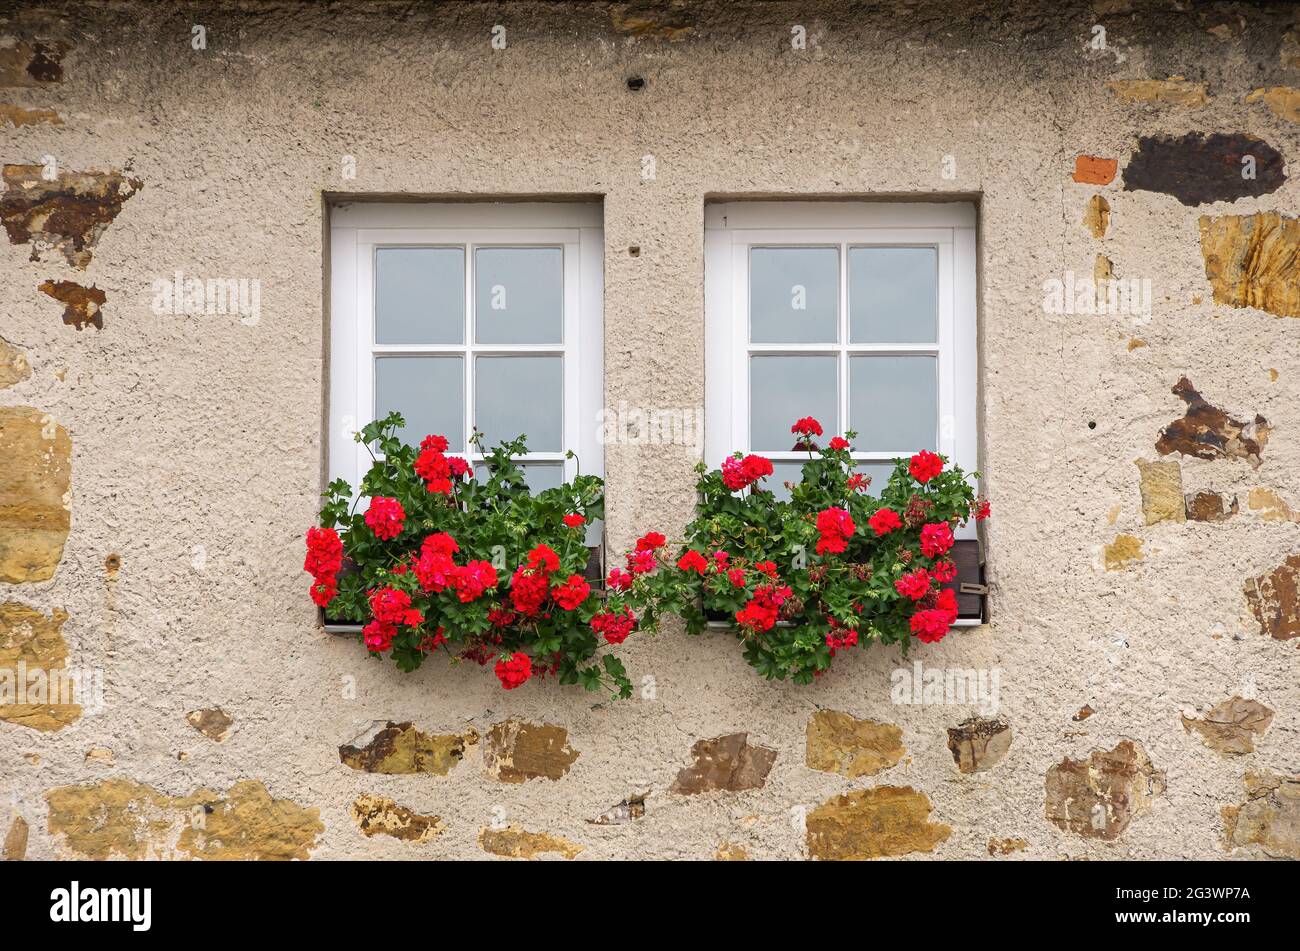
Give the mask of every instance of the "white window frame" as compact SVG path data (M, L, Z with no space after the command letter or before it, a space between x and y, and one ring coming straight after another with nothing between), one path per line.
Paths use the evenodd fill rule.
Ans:
M848 358L850 354L932 354L938 358L938 450L969 473L978 469L976 214L973 203L800 202L745 201L709 204L705 210L706 402L705 458L711 468L736 450L749 452L749 355L755 353L810 353L838 355L840 429L848 429ZM848 342L847 250L864 245L935 247L938 254L938 344L852 344ZM832 246L838 248L840 265L839 338L835 344L757 344L749 342L749 252L753 247L772 246ZM907 446L883 451L851 453L856 461L885 461L916 450ZM796 452L762 452L776 462L804 459ZM977 538L973 522L957 530L958 538ZM791 423L801 408L791 407Z
M464 361L464 430L466 441L472 433L475 356L563 353L563 451L529 452L519 461L562 463L565 482L578 472L603 476L603 455L595 424L603 399L603 229L599 202L420 202L402 203L358 202L330 206L330 289L328 479L345 478L355 490L371 463L369 452L352 438L355 432L375 418L374 360L381 355L460 355ZM374 342L374 260L378 247L458 246L464 248L466 327L461 344L393 345ZM563 248L563 342L559 344L481 344L474 342L474 250L483 247L547 246ZM463 454L476 463L483 455L469 450ZM574 451L579 459L565 459L565 449Z

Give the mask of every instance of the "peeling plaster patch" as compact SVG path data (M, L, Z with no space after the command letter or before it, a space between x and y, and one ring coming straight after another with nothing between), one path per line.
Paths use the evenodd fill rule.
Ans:
M61 172L53 182L42 178L43 165L4 165L3 176L6 189L0 197L0 220L7 232L11 244L32 243L31 261L38 261L43 250L58 249L72 266L83 269L89 264L95 244L120 211L123 203L140 189L144 183L115 172Z
M199 732L218 743L223 742L229 736L229 729L234 720L219 708L193 710L186 714L186 721Z
M1073 722L1081 722L1089 718L1095 714L1096 710L1089 704L1084 704L1072 717Z
M0 389L9 388L31 377L30 364L22 351L0 338Z
M1093 237L1099 239L1104 237L1109 227L1110 219L1110 205L1102 195L1094 195L1089 200L1085 208L1083 223L1089 230Z
M1147 341L1141 338L1133 337L1135 338L1130 338L1127 344L1127 351L1132 352L1137 349L1147 347L1148 345Z
M893 724L857 719L846 713L830 710L820 710L809 719L806 730L806 762L809 768L838 774L851 778L874 775L897 764L905 754L901 729Z
M1239 504L1236 495L1225 496L1215 491L1202 491L1195 494L1188 494L1185 498L1186 516L1187 520L1205 522L1220 522L1228 520L1239 511Z
M1300 522L1300 512L1294 509L1276 492L1270 489L1256 487L1251 489L1248 495L1248 508L1252 511L1258 512L1261 519L1266 522Z
M93 285L86 287L75 282L48 280L39 285L39 290L64 304L63 322L67 325L73 326L79 331L90 325L100 330L103 326L102 306L106 301L106 293Z
M676 42L684 39L694 32L694 26L688 18L689 11L674 4L638 2L618 5L611 10L611 27L617 33L623 36L660 39Z
M1182 489L1181 468L1177 461L1150 461L1138 459L1134 461L1140 471L1140 495L1145 524L1150 525L1166 520L1185 522L1185 501Z
M1117 535L1113 541L1104 546L1103 556L1106 570L1111 571L1121 570L1133 564L1144 560L1145 556L1142 550L1143 541L1135 536L1121 533Z
M1246 800L1240 805L1221 807L1225 845L1230 849L1258 845L1266 855L1275 858L1300 859L1300 776L1280 776L1265 772L1248 771L1244 778Z
M1076 156L1073 178L1075 182L1083 184L1105 185L1114 180L1118 169L1118 160L1085 155Z
M1112 750L1094 750L1085 761L1067 758L1049 768L1046 775L1046 818L1061 829L1089 838L1113 840L1123 833L1133 819L1151 810L1153 799L1165 791L1165 773L1153 767L1142 746L1125 738Z
M592 820L588 820L589 824L600 825L622 824L642 818L646 815L645 803L648 793L641 793L632 795Z
M1263 195L1277 190L1285 183L1284 160L1280 153L1261 139L1242 133L1190 133L1180 137L1158 136L1140 137L1138 148L1129 161L1123 175L1124 191L1150 191L1170 195L1188 207L1218 201L1234 201L1242 197ZM1244 160L1248 156L1254 171L1254 178L1243 177Z
M8 861L21 861L25 858L28 841L29 827L25 817L14 813L12 822L3 842L3 860Z
M446 830L446 824L437 816L418 814L392 800L373 795L360 795L350 807L349 813L359 829L367 837L385 835L404 841L419 843L428 841Z
M1282 86L1275 86L1266 89L1262 88L1256 89L1246 97L1246 103L1252 103L1262 101L1275 116L1296 123L1300 123L1300 89Z
M62 60L68 49L68 44L61 42L44 42L20 41L9 47L0 46L0 86L17 87L33 87L62 82L63 78Z
M726 842L722 842L718 847L713 858L717 861L746 861L750 859L747 851L744 847Z
M1187 81L1183 76L1173 76L1166 80L1155 80L1151 79L1114 81L1106 83L1106 87L1113 92L1122 102L1176 105L1198 108L1209 104L1206 83Z
M1263 737L1273 718L1274 711L1256 700L1234 696L1215 706L1200 717L1194 718L1182 715L1182 724L1187 732L1196 732L1207 747L1225 755L1243 755L1254 751L1254 737Z
M42 124L63 125L63 120L56 111L48 109L27 109L16 105L0 103L0 127L6 123L15 128Z
M481 829L478 839L479 845L484 851L505 857L531 859L546 853L557 853L565 859L574 859L585 847L556 836L543 833L528 832L514 824L502 830Z
M1249 606L1260 625L1262 634L1283 641L1300 637L1300 554L1289 556L1282 565L1267 574L1246 580L1243 591Z
M71 473L71 442L66 431L49 416L34 408L18 406L0 408L0 486L0 582L17 583L44 581L51 579L61 559L70 526L68 503Z
M1260 463L1260 456L1267 443L1270 428L1266 419L1257 414L1252 422L1246 422L1230 417L1222 410L1205 401L1187 378L1183 376L1171 390L1189 406L1184 416L1174 421L1163 429L1155 445L1156 450L1162 455L1176 453L1208 460L1227 458L1245 459L1257 467Z
M1014 852L1023 851L1028 848L1029 842L1022 838L990 838L987 845L987 851L990 856L1004 856Z
M89 763L93 763L106 766L111 766L114 762L114 755L111 749L104 747L94 747L87 751L84 758L84 762Z
M933 807L927 795L910 787L881 786L837 796L811 810L806 816L806 841L810 856L822 860L861 860L931 851L949 838L952 829L945 824L932 822L928 818Z
M1300 317L1300 219L1284 217L1273 211L1245 216L1227 215L1216 218L1203 216L1199 219L1200 237L1206 277L1212 284L1214 303L1235 307L1253 307L1281 317Z
M50 672L66 668L69 651L61 630L68 617L67 612L57 608L48 617L39 611L15 601L0 603L0 670L7 675L0 679L0 698L15 699L18 664L23 663L28 674L38 670ZM79 718L83 712L79 704L50 704L37 702L0 704L0 720L44 732L60 730ZM41 699L27 696L23 699Z
M539 778L555 781L565 776L580 754L568 744L568 733L564 727L548 723L539 724L513 717L492 726L485 739L483 758L485 770L488 776L502 782L516 784Z
M59 787L47 791L49 834L63 835L66 848L81 857L103 861L116 855L127 859L180 858L219 860L283 860L308 858L324 828L316 808L303 808L289 800L273 799L259 780L237 781L225 795L203 788L185 797L168 796L149 786L126 779L110 779L92 785Z
M467 746L478 742L478 734L472 730L465 734L432 735L421 732L410 722L374 721L370 729L348 744L339 747L340 762L356 770L370 773L391 774L427 773L446 776L463 758Z
M987 771L1005 758L1013 738L1009 724L1002 720L973 717L963 722L959 726L948 728L948 747L960 772L971 773Z
M763 786L776 758L776 750L749 744L747 733L736 733L698 741L691 748L694 764L680 770L671 788L672 792L683 795L690 795L721 790L735 792L759 788Z

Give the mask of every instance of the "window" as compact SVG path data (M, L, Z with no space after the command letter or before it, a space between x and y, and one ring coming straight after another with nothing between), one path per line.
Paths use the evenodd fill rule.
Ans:
M331 297L329 471L356 486L370 464L369 454L351 438L357 428L396 409L407 419L402 438L412 444L431 432L446 435L452 452L480 461L467 442L475 428L483 432L485 448L526 433L528 453L520 460L530 487L536 491L561 484L577 472L601 475L604 466L594 424L602 398L602 236L599 204L598 203L346 204L331 209Z
M716 203L706 207L706 460L713 467L734 450L755 451L774 460L774 491L785 481L796 481L807 453L795 451L790 427L796 417L815 416L830 435L856 430L852 453L860 472L872 476L877 492L892 469L892 460L925 449L941 452L968 471L977 469L975 258L975 210L971 204L783 202ZM975 538L974 526L967 526L958 537Z

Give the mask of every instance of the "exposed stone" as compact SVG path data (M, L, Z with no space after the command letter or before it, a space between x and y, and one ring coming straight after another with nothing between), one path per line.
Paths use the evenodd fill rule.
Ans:
M1111 571L1121 570L1133 564L1143 560L1145 556L1142 549L1143 540L1131 535L1122 533L1117 535L1113 541L1104 546L1103 557L1106 570Z
M64 836L64 846L78 856L101 861L116 856L128 859L288 860L308 858L324 828L316 808L303 808L289 800L273 799L259 780L237 781L225 795L203 788L186 796L170 796L144 784L125 779L109 779L92 785L58 787L47 791L49 834Z
M1165 792L1165 773L1154 768L1141 745L1125 738L1112 750L1094 750L1085 761L1067 758L1049 768L1046 775L1046 818L1061 829L1089 838L1113 840L1125 831L1133 819L1151 810L1153 798Z
M633 37L663 39L674 42L684 39L693 32L694 27L689 17L689 10L676 4L655 3L642 1L640 2L613 5L610 12L612 29L618 34Z
M142 182L114 172L95 172L61 171L53 181L43 178L44 167L39 165L4 165L3 177L7 189L0 197L0 219L12 244L32 243L31 261L37 261L45 249L58 249L72 266L83 269L89 264L95 244L120 211L123 203L142 187Z
M1284 563L1269 573L1246 580L1243 591L1249 606L1259 623L1263 634L1278 640L1288 640L1300 637L1300 554L1288 556Z
M1246 103L1263 102L1272 113L1278 117L1293 122L1300 123L1300 89L1282 86L1256 89L1246 97Z
M1222 807L1225 844L1231 849L1258 845L1265 855L1275 858L1300 859L1300 776L1280 776L1265 772L1248 771L1244 779L1246 798L1242 804Z
M348 744L339 747L340 762L354 769L370 773L391 774L429 773L436 775L447 775L463 758L467 747L478 742L479 736L473 729L464 734L431 735L421 732L411 722L373 721L371 728Z
M1300 522L1300 511L1294 509L1276 492L1270 489L1257 487L1251 489L1248 495L1248 507L1251 511L1258 512L1261 519L1267 522Z
M1207 460L1230 458L1246 459L1256 466L1260 463L1260 456L1267 443L1270 430L1267 420L1257 414L1251 422L1238 420L1204 400L1187 378L1183 376L1171 390L1188 405L1185 416L1172 422L1162 430L1154 448L1162 455L1177 453Z
M822 860L860 860L903 855L915 852L930 852L950 836L951 827L928 820L932 805L927 795L910 787L881 786L836 796L810 811L806 817L806 841L810 856Z
M1084 704L1072 717L1073 722L1081 722L1093 716L1096 712L1089 704Z
M515 825L499 830L488 828L481 829L478 839L480 847L487 852L505 857L531 859L545 853L557 853L565 859L574 859L585 847L562 838L544 833L529 832Z
M971 773L987 771L1003 759L1009 750L1013 737L1009 724L1002 720L971 717L956 727L948 727L948 747L960 772Z
M1106 199L1099 194L1091 197L1085 207L1083 222L1094 238L1103 238L1108 230L1110 219L1110 207Z
M15 128L42 124L63 125L62 119L55 110L45 109L27 109L16 105L0 103L0 127L7 123Z
M599 825L621 824L645 817L645 803L648 793L638 793L630 796L594 819L587 821L592 824Z
M1173 76L1166 80L1143 79L1114 81L1106 83L1107 88L1114 92L1121 101L1132 103L1146 103L1187 106L1195 108L1207 105L1209 101L1205 83L1187 81L1183 76Z
M1027 840L1020 838L990 838L987 845L987 851L990 856L1006 855L1027 849L1029 844Z
M1275 212L1263 212L1251 215L1202 216L1199 220L1200 237L1206 277L1212 284L1214 303L1235 307L1253 307L1282 317L1300 317L1300 279L1296 276L1300 265L1300 219L1281 216Z
M1134 461L1139 469L1142 509L1146 524L1150 525L1166 520L1185 522L1185 501L1182 490L1181 467L1177 461L1150 461L1138 459Z
M25 858L28 841L29 825L23 816L15 814L3 843L3 857L5 861L21 861Z
M95 763L100 765L111 766L114 762L114 755L111 749L104 747L93 747L86 752L83 762L90 763Z
M202 734L219 743L224 741L229 736L229 729L234 720L219 707L214 708L194 710L186 714L186 719L189 724Z
M852 778L874 775L897 764L905 754L901 729L893 724L857 719L846 713L830 710L819 710L809 719L806 730L806 764L813 769L836 773Z
M580 754L568 744L568 733L564 727L547 723L540 724L513 717L492 726L486 737L483 754L484 767L489 776L502 782L516 784L539 778L558 780L566 774Z
M1239 511L1239 504L1235 495L1228 496L1212 491L1203 491L1193 494L1188 494L1185 498L1187 520L1206 522L1225 522Z
M349 813L361 832L368 837L383 834L400 840L418 843L427 841L444 832L447 827L439 816L422 815L383 797L365 794L358 797L349 809Z
M63 78L62 60L69 47L64 42L45 42L21 40L8 47L0 46L0 86L15 87L34 87L61 82Z
M1214 707L1199 718L1190 718L1184 714L1181 718L1185 731L1198 733L1205 745L1218 752L1229 755L1239 755L1254 752L1254 736L1262 737L1273 719L1274 711L1256 700L1233 696Z
M31 374L29 362L22 351L0 338L0 389L11 387L29 378Z
M74 684L71 677L59 675L66 669L69 652L61 630L68 617L66 612L57 608L48 616L39 611L15 601L0 603L0 720L44 732L60 730L80 717L83 710L79 704L66 702L72 698ZM34 702L17 703L20 673L26 681L21 699ZM39 680L32 677L35 672L43 672ZM42 692L33 697L36 687L42 688Z
M775 750L760 746L748 744L748 733L736 733L698 741L691 748L694 764L680 770L671 789L674 793L689 795L721 790L735 792L763 787L777 754Z
M749 857L747 850L741 846L723 842L717 848L714 858L718 861L747 861Z
M1113 181L1118 169L1118 160L1085 155L1078 155L1076 159L1073 180L1078 183L1084 184L1105 185Z
M1130 353L1138 349L1143 348L1148 346L1147 341L1141 338L1134 337L1129 339L1127 345L1127 349Z
M38 286L41 291L64 304L63 321L66 325L73 326L79 331L91 325L101 330L103 326L102 306L106 300L106 293L93 285L86 287L75 282L47 280Z
M66 431L49 416L34 408L18 406L0 408L0 482L0 582L19 583L50 580L61 558L71 523L68 502L71 471L71 442Z
M1284 35L1280 48L1279 57L1281 65L1288 69L1300 69L1300 30L1293 29Z
M1263 195L1279 189L1286 181L1284 157L1262 139L1242 133L1193 133L1180 136L1143 136L1123 173L1124 191L1144 190L1170 195L1188 206L1217 201L1234 201L1242 197ZM1246 168L1253 169L1253 176L1242 175Z

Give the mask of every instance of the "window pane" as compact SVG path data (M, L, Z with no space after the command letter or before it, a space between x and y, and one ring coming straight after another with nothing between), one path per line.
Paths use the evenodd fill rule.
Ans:
M932 248L853 247L848 250L850 343L932 343L937 341L937 250Z
M864 493L878 499L887 485L894 468L893 462L859 462L855 464L854 471L871 479L870 484Z
M788 501L791 497L791 489L786 486L787 482L797 486L802 480L802 470L803 462L773 462L774 474L760 483L761 486L771 491L779 501Z
M402 413L408 425L397 434L407 444L417 444L428 434L440 434L446 437L452 451L464 451L463 362L461 357L404 357L377 357L375 361L375 402L377 418L382 418L395 409Z
M495 357L479 356L475 363L475 426L485 434L483 445L486 450L503 441L526 435L528 451L554 452L563 451L563 358L559 356L517 356Z
M459 344L463 342L464 320L464 251L460 248L412 248L377 248L375 264L375 341L381 344Z
M850 428L858 433L853 445L860 451L895 451L911 453L923 449L935 450L938 425L937 359L929 356L852 356L850 360Z
M816 441L820 446L839 431L838 412L838 358L834 356L765 356L750 357L750 448L756 451L785 451L794 449L797 441L790 428L800 417L813 416L822 424L826 436Z
M563 254L561 248L477 248L475 252L475 340L480 343L506 343L525 344L562 342L563 314Z
M526 485L533 494L562 485L564 481L563 463L517 463L523 472ZM481 462L475 464L475 478L482 482L487 482L489 475L486 464Z
M839 295L838 248L765 248L757 247L750 250L750 340L756 343L836 342L838 338L838 309Z

